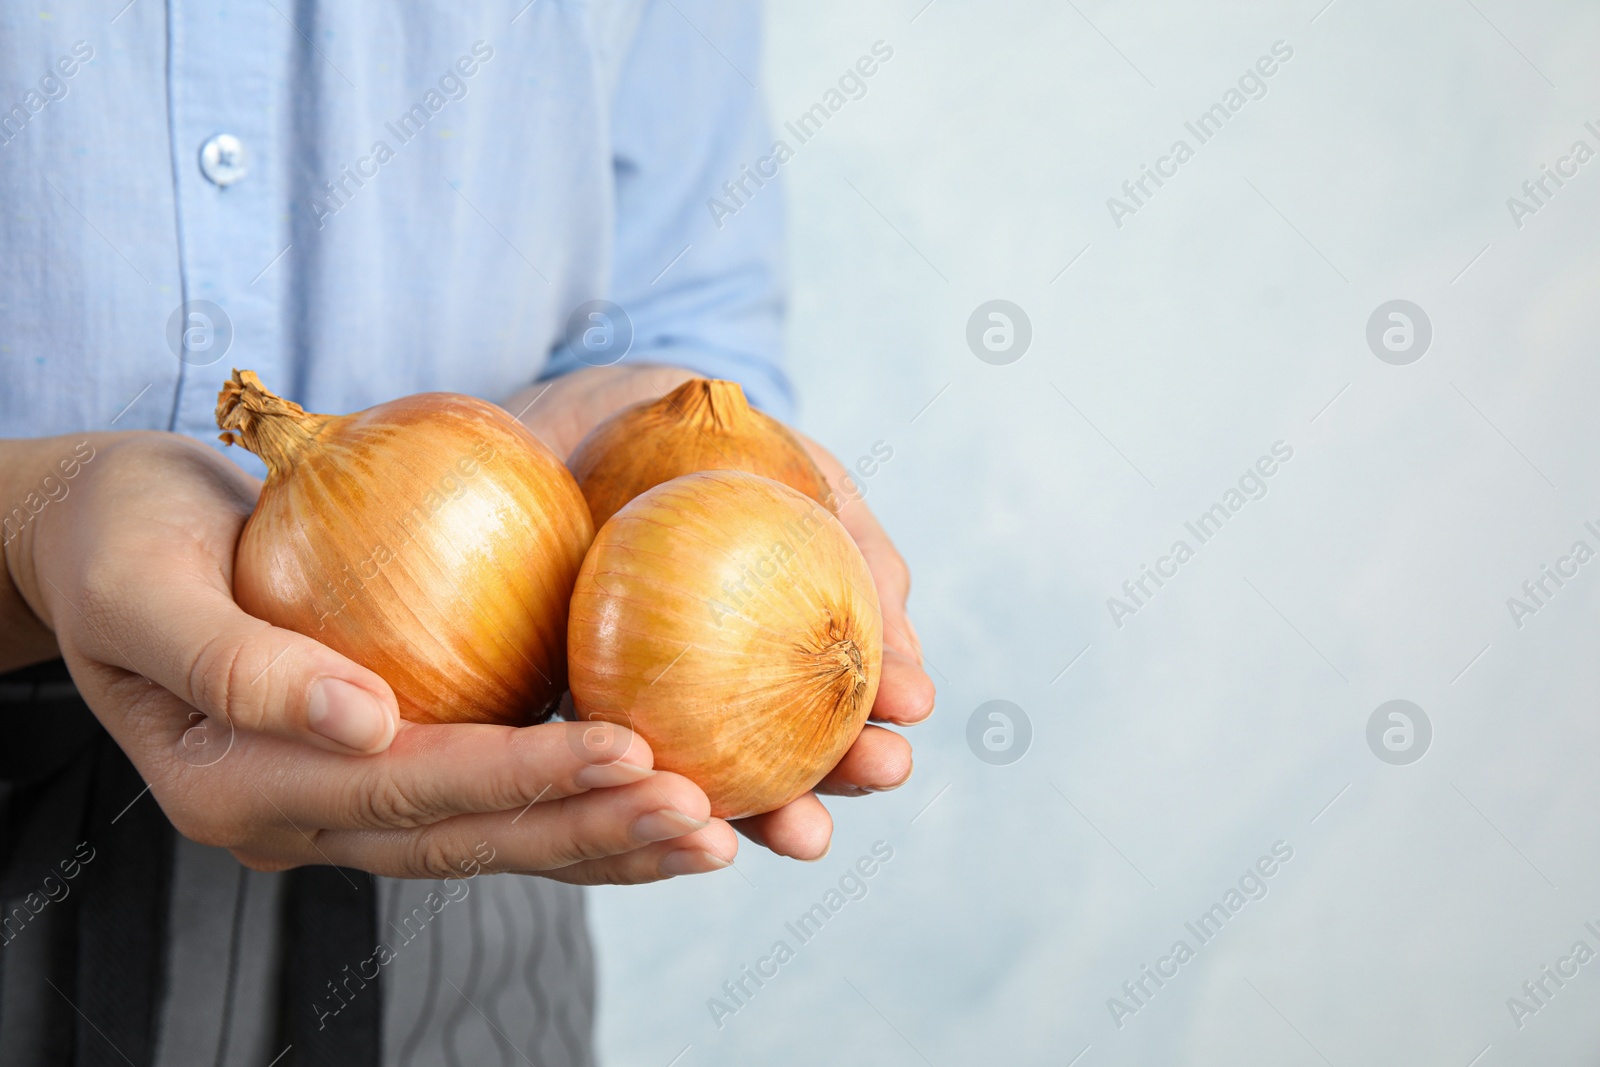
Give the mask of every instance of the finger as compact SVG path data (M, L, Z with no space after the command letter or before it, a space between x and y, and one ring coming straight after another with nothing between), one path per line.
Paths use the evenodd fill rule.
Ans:
M621 854L545 870L519 869L505 865L505 856L485 839L474 844L470 853L442 857L440 862L453 870L447 877L472 877L479 873L505 873L541 876L572 885L621 885L642 884L685 875L709 873L731 866L738 851L737 835L727 822L713 818L708 826L678 839L646 845ZM237 858L253 869L266 871L287 869L308 862L330 864L334 862L318 853L316 859L306 861L298 856L305 849L290 847L284 853L296 856L295 860L276 859L260 851L234 851ZM409 869L402 859L405 850L398 850L391 870L399 872Z
M883 651L882 668L879 687L871 714L871 719L903 725L910 725L924 721L933 713L936 696L935 688L929 676L919 663L903 652L886 646Z
M899 625L903 627L914 651L914 659L919 665L923 663L922 643L918 632L908 614L902 616Z
M168 660L188 664L183 674L169 679L154 678L194 707L244 730L307 741L327 750L368 754L385 750L395 737L401 721L394 692L380 676L314 640L246 616L226 597L216 597L178 626L170 623L164 636Z
M830 814L813 792L807 794L772 812L738 820L733 824L735 829L753 841L780 855L807 861L823 859L830 847L833 824Z
M895 569L882 559L890 555L894 561L899 561L898 553L889 548L887 553L879 553L880 561L874 563L874 556L863 548L862 554L873 577L878 594L883 628L883 641L885 649L893 649L904 654L918 664L923 661L920 640L906 610L903 593L898 599L889 590L896 584L893 576ZM907 573L903 563L898 563L899 573Z
M380 677L309 638L275 628L244 613L232 600L230 571L239 529L255 497L255 483L201 444L168 435L142 435L106 449L80 518L54 535L54 549L39 564L64 655L76 655L150 679L208 715L246 728L295 736L330 749L370 752L385 748L400 722L393 694ZM107 545L106 529L115 529L114 549Z
M820 794L858 796L895 789L909 779L913 770L912 746L899 734L883 728L869 725L861 733L842 759L815 789Z
M653 843L681 838L709 826L710 803L701 789L683 776L662 772L645 781L626 786L593 791L529 807L521 812L465 815L409 830L330 830L318 835L318 845L338 863L396 877L441 878L456 874L456 862L486 842L496 857L489 869L540 872L626 853Z
M922 658L920 640L905 611L910 589L910 571L885 530L861 498L844 468L832 454L804 434L796 434L833 489L837 517L857 545L872 575L879 597L884 625L884 643L920 663Z
M553 722L519 729L485 724L404 725L387 751L375 757L285 751L279 757L280 804L286 816L301 824L340 829L398 829L419 826L466 814L522 811L530 805L555 801L587 791L635 784L653 777L651 749L641 736L611 723Z
M164 725L126 735L124 745L182 834L203 844L255 851L250 858L289 857L294 862L333 862L305 850L306 829L393 830L432 823L462 813L510 812L512 819L534 804L651 778L651 753L643 738L611 725L618 742L596 746L592 736L603 724L554 723L520 729L471 724L405 725L390 751L370 757L321 752L291 739L214 727L165 690L130 676L122 694L112 696L135 722Z
M875 575L881 570L880 591L886 599L900 606L908 599L910 588L909 571L885 530L870 508L859 498L842 499L837 515L862 551Z
M119 635L105 634L110 647L99 649L101 660L120 658L123 646L129 661L118 664L151 679L203 713L245 730L300 739L331 751L371 753L387 748L401 723L394 694L383 678L313 639L251 617L237 607L227 590L176 562L170 567L153 567L133 579L119 598Z
M709 826L683 838L651 845L621 855L588 861L545 872L545 876L561 882L578 885L614 885L641 884L683 875L709 873L726 868L732 863L738 848L737 835L729 824L715 818Z

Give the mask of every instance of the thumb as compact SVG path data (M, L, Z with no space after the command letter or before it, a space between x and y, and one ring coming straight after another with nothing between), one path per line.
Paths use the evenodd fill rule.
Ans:
M331 751L373 753L387 749L401 722L394 692L381 677L315 640L246 615L225 592L207 584L149 589L140 599L144 619L130 653L138 662L129 665L194 707L237 728L305 740Z

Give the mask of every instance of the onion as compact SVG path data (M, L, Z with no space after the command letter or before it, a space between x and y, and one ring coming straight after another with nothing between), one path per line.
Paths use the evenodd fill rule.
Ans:
M235 559L234 595L241 608L260 619L314 638L382 676L395 691L402 717L417 722L488 722L520 726L547 717L565 690L565 612L593 527L579 489L559 459L508 413L482 400L442 392L405 397L347 416L315 415L267 391L252 371L237 371L218 396L217 419L223 441L244 446L265 461L269 474L240 538Z
M684 474L716 469L742 470L774 479L832 508L831 495L826 479L796 437L779 422L749 407L739 383L694 378L660 399L628 406L590 432L567 460L582 489L597 527L601 526L626 503L652 487Z
M577 716L623 724L640 733L653 748L656 767L681 773L703 787L718 817L735 818L772 810L805 793L835 766L861 731L872 706L880 679L882 622L873 581L861 554L838 520L816 502L775 481L743 472L717 471L682 476L639 495L601 528L577 578L569 619L569 675Z

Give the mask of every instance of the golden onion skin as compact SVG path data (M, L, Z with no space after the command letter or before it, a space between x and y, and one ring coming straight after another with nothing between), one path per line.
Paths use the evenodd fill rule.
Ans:
M642 735L653 749L656 768L682 773L706 790L715 816L734 819L776 809L809 791L836 765L865 726L881 676L882 624L876 589L862 555L837 519L812 499L772 480L743 472L713 471L678 477L638 496L601 527L579 573L569 615L569 678L578 717L624 724Z
M597 529L638 494L673 478L700 471L724 469L739 470L772 478L832 508L829 484L796 436L776 420L750 407L736 382L696 378L655 401L647 401L627 407L591 430L567 461L583 491Z
M218 408L225 439L251 447L267 461L270 471L235 552L234 595L245 612L316 639L379 674L392 686L403 718L420 723L481 722L520 726L547 719L566 688L565 616L570 594L594 529L579 489L558 457L504 410L479 399L444 393L413 395L342 417L308 415L262 389L248 370L226 386Z

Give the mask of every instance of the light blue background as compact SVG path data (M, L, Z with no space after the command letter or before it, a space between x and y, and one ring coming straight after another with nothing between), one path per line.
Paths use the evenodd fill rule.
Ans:
M849 462L883 440L895 454L865 489L915 569L913 607L940 692L939 714L915 731L917 774L897 794L831 804L838 826L832 854L814 866L778 860L747 844L734 872L591 894L601 956L603 1053L610 1064L1445 1064L1580 1064L1600 1051L1600 961L1591 962L1519 1030L1505 1002L1600 921L1600 722L1595 648L1600 562L1591 563L1519 630L1505 602L1600 519L1595 449L1600 321L1600 160L1591 162L1518 230L1505 202L1600 120L1600 8L1578 2L1463 0L1110 4L810 1L771 4L766 88L777 123L806 110L879 38L895 56L785 167L793 236L792 360L806 428ZM1252 904L1119 1031L1105 1004L1279 839L1295 852ZM1295 456L1136 616L1115 627L1104 603L1280 439ZM719 1031L705 1006L880 838L894 860ZM1295 56L1120 230L1104 202L1158 155L1280 38ZM1035 728L1031 750L1012 767L986 766L965 745L967 715L996 697L1021 704ZM964 342L968 314L994 297L1016 301L1032 319L1033 345L1013 366L980 363ZM1382 364L1365 344L1367 316L1393 298L1415 300L1433 321L1432 348L1410 367ZM1425 708L1435 737L1420 763L1390 767L1366 747L1368 715L1394 697Z

